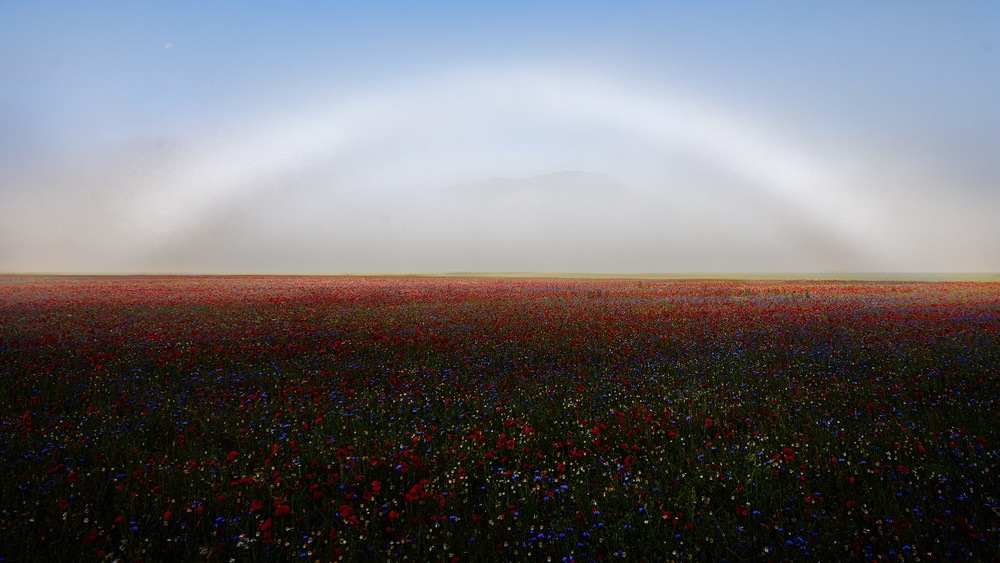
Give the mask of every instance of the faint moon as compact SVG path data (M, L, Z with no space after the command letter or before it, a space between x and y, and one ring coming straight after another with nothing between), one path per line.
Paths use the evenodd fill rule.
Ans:
M173 44L169 43L168 43L163 47L167 50L169 50L173 48Z

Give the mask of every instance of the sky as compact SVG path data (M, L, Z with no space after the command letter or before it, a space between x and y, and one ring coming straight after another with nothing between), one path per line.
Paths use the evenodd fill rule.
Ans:
M1000 5L994 2L598 2L594 1L276 2L85 2L0 2L0 273L299 274L387 274L468 272L625 273L728 273L999 272L1000 265Z

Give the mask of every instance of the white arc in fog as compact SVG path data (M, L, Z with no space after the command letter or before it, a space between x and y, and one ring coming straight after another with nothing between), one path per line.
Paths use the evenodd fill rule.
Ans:
M851 182L774 134L697 101L626 90L604 82L538 72L500 71L470 74L429 82L390 94L370 97L308 112L308 116L264 119L228 136L225 142L213 142L192 151L193 156L156 182L156 186L131 202L130 216L144 218L138 232L129 233L137 253L169 243L170 239L209 219L216 210L239 200L246 192L277 184L320 162L351 171L352 189L371 189L371 179L393 177L388 171L409 151L418 153L428 141L462 155L463 135L481 129L509 126L581 127L645 146L645 151L691 155L759 190L760 195L790 206L806 221L873 257L881 254L875 242L881 239L877 218L849 187ZM455 165L447 149L437 155L441 162L425 163L425 169L400 167L396 180L426 186L426 179L412 177L433 168L437 177L449 177L440 169ZM490 155L480 155L483 176L504 175L501 163L489 163Z

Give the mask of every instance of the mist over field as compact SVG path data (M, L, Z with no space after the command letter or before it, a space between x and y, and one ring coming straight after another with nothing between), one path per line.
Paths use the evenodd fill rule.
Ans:
M0 468L0 561L502 561L972 560L994 556L1000 543L996 494L1000 399L1000 2L730 2L517 0L116 2L36 0L0 3L0 422L5 433Z
M0 271L52 273L275 273L606 272L992 272L1000 270L1000 136L1000 69L997 7L987 3L952 8L935 5L798 9L771 3L754 8L611 7L552 4L427 9L305 5L295 9L260 8L237 11L224 6L130 8L8 7L0 9L0 71L5 77L0 107Z

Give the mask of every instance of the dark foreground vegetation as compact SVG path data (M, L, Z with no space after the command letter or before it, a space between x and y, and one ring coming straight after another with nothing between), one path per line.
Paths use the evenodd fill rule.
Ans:
M3 561L501 561L988 560L1000 551L997 475L1000 471L1000 286L971 283L702 282L598 280L243 278L9 278L0 280L0 539Z

